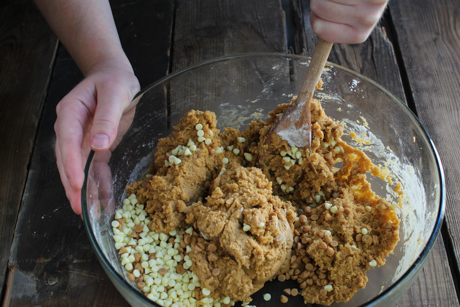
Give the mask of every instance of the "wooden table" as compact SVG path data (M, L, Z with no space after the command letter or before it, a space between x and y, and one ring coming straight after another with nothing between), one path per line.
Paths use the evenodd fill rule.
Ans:
M55 162L54 141L55 106L64 95L83 78L76 65L47 26L34 4L28 0L12 1L0 3L0 262L0 298L5 306L128 306L102 270L90 246L80 218L72 213L61 184ZM447 209L442 231L425 266L408 292L399 299L396 306L458 306L460 246L460 189L456 186L460 179L460 140L457 134L460 130L460 22L460 12L457 0L429 1L392 1L382 21L365 43L358 45L335 45L329 60L354 70L380 83L409 105L427 129L438 149L445 168L447 187ZM242 52L278 52L311 55L316 41L309 24L309 0L231 0L225 1L115 0L111 2L122 44L143 87L169 73L208 58Z

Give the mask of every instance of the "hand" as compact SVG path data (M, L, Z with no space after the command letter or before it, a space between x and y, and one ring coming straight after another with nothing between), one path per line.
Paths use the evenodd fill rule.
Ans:
M311 0L311 9L310 22L314 32L320 37L330 42L350 44L360 43L364 42L371 33L373 29L381 17L388 1L386 0Z
M118 135L120 119L124 122L122 130L126 131L134 115L135 107L130 104L133 98L140 88L138 81L130 67L116 65L102 65L89 72L84 80L80 83L60 101L56 109L57 113L57 119L55 124L56 140L55 148L58 167L61 179L72 208L75 213L81 214L81 190L84 179L84 167L89 153L91 149L97 152L103 152L116 146L116 140L120 139Z

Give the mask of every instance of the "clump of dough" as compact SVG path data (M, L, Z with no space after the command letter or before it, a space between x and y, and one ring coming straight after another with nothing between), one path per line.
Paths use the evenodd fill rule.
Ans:
M196 237L191 241L192 249L189 255L193 262L192 271L198 275L202 286L219 295L228 296L235 300L250 301L250 295L262 288L265 282L277 274L289 258L293 240L293 223L296 216L293 208L290 203L282 201L279 197L272 195L271 183L267 180L260 170L256 168L245 168L233 163L222 174L214 180L210 187L210 193L205 202L199 202L189 207L186 222L192 225L201 234L201 238Z
M196 201L206 193L206 187L216 174L216 164L218 160L215 153L220 144L219 130L216 129L216 121L215 114L208 111L204 112L192 110L185 115L175 127L170 136L160 139L154 157L154 164L149 171L153 176L130 184L127 188L128 194L135 193L139 202L146 205L146 211L150 214L151 222L148 227L153 231L166 233L184 226L186 206ZM165 161L169 161L173 151L178 146L186 146L191 139L197 148L191 155L183 155L179 157L181 162L175 165L166 166ZM198 141L197 129L195 128L197 124L201 124L205 137L211 139L210 145Z

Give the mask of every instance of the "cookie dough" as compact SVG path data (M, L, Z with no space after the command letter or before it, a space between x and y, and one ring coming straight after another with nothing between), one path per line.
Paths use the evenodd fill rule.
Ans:
M127 186L128 193L135 193L140 203L145 203L151 220L149 228L157 232L167 232L193 225L195 232L187 239L192 248L189 257L193 260L192 271L199 277L203 287L210 291L212 297L227 296L239 300L250 301L250 295L260 289L266 281L276 277L280 280L293 279L298 281L306 303L330 304L335 301L347 301L367 283L366 271L372 267L383 265L387 256L392 252L398 240L399 221L392 205L374 194L366 177L366 173L383 177L365 154L342 141L343 127L326 116L318 100L312 101L312 151L292 147L275 134L269 143L266 138L272 126L290 104L281 105L271 112L269 119L252 122L244 132L226 127L222 133L216 129L216 119L213 113L192 110L183 117L170 136L159 141L154 164L150 170L150 177Z
M232 163L223 173L214 180L210 187L211 194L205 203L199 202L192 205L188 210L186 222L191 225L201 234L201 238L193 237L191 241L192 250L189 255L193 262L192 271L196 273L202 285L209 290L218 292L235 300L250 301L249 296L263 287L264 283L277 274L290 257L293 240L293 223L296 217L294 209L289 202L285 202L272 194L271 184L258 168L245 168L236 163Z

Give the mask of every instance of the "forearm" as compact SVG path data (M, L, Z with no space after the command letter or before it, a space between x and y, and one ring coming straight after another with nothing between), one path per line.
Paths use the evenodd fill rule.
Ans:
M123 52L117 32L108 0L35 0L35 2L46 19L48 23L67 49L85 76L102 65L116 65L128 69L132 69L128 60Z

